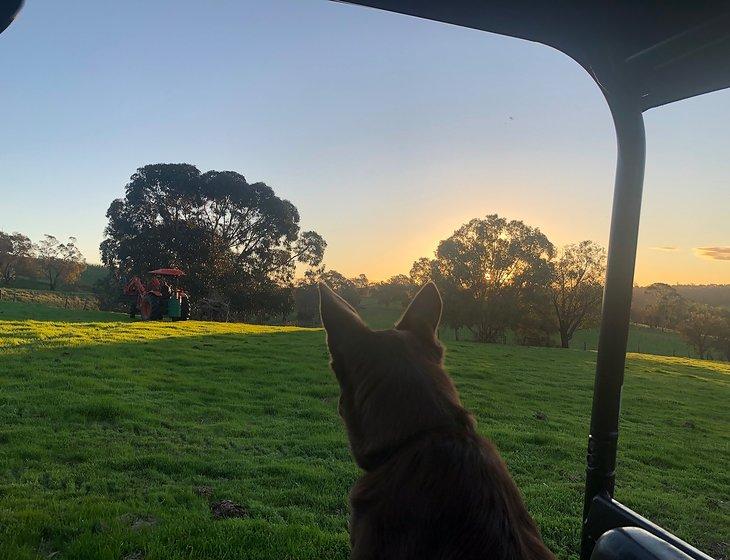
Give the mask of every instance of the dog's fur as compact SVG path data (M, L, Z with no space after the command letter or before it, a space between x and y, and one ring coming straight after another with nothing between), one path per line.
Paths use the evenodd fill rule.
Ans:
M461 404L454 385L442 367L443 349L435 336L443 304L434 283L423 287L393 330L371 331L352 308L324 284L320 284L321 315L331 356L331 366L341 387L339 411L345 423L354 460L365 472L352 489L350 531L353 560L428 559L553 560L553 555L542 542L537 527L525 508L519 492L493 444L477 433L474 421Z

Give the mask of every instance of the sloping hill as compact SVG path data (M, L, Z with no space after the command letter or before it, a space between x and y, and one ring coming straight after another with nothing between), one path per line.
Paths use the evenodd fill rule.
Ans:
M328 368L323 334L319 330L196 322L180 323L123 322L118 315L56 309L43 315L27 306L0 305L0 558L171 559L226 559L347 558L347 491L357 475L337 413L338 388ZM726 464L730 438L730 366L722 363L632 354L629 358L624 396L617 496L628 505L718 557L727 556L730 481ZM467 405L474 413L482 430L498 444L551 548L562 558L576 557L594 353L578 351L449 342L446 361ZM215 519L223 499L239 505L240 519Z

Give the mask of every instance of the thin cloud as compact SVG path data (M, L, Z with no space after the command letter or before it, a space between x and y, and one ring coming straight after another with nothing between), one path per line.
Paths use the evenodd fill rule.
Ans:
M680 247L674 246L652 246L654 247L650 247L650 249L659 251L670 252L678 251Z
M715 260L730 261L730 246L717 246L713 247L701 247L693 249L698 257Z

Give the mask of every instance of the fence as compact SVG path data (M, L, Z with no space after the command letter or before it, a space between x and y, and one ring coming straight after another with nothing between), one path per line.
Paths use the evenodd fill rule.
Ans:
M0 301L12 301L26 303L33 303L69 309L92 310L98 310L100 305L95 295L87 293L72 293L41 291L28 289L3 288L0 291Z

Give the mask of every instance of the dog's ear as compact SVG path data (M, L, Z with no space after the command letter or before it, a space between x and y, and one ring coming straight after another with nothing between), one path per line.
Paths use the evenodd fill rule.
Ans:
M400 320L396 325L396 329L412 332L418 336L427 340L432 340L438 327L442 310L442 300L437 288L433 281L424 285L412 301Z
M342 350L345 343L351 341L359 335L367 331L367 328L355 310L342 298L333 291L327 284L320 282L319 286L321 320L327 334L327 341L331 354Z

